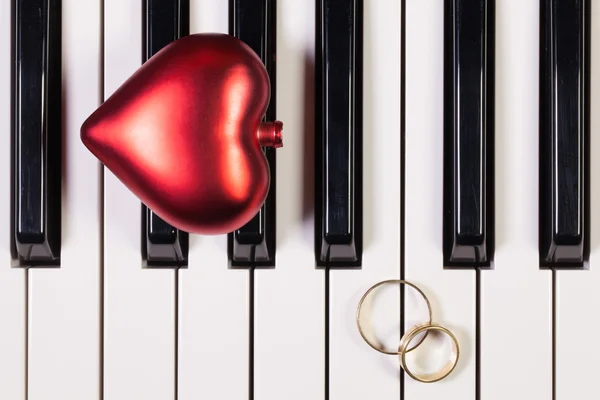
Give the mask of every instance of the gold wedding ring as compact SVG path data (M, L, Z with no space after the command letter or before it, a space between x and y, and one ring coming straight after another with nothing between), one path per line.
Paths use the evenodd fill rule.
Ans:
M356 321L359 332L363 339L370 347L379 352L388 355L396 355L398 354L397 350L391 351L382 349L373 344L366 336L363 330L361 322L361 313L365 299L369 296L370 293L380 286L388 284L403 284L414 288L423 298L427 305L429 313L429 323L432 324L432 309L429 300L422 290L412 283L402 280L385 280L374 285L366 291L360 300L357 308ZM419 346L425 339L427 335L425 334L414 346L404 351L410 352Z
M422 290L413 283L403 280L385 280L374 285L367 290L360 300L357 308L356 321L359 332L363 339L370 347L379 352L388 355L397 355L400 359L400 365L410 377L420 382L427 383L432 383L443 379L449 375L455 368L458 362L460 350L458 341L455 335L446 328L432 322L432 308L429 300ZM365 300L374 289L386 284L403 284L411 287L417 291L423 298L427 305L429 313L429 320L425 323L413 326L404 334L400 340L400 344L397 350L393 352L379 348L368 339L364 333L361 322L361 313L363 306ZM415 373L408 368L406 361L406 354L420 346L427 336L432 331L445 334L450 337L452 344L452 352L448 361L439 371L431 373ZM419 334L424 334L411 348L410 344Z
M421 324L413 327L402 337L398 351L401 366L410 377L418 381L425 383L431 383L436 382L445 378L453 371L457 364L459 356L459 348L458 341L454 334L444 327L438 325L428 324ZM411 371L406 364L406 349L412 340L421 333L426 333L430 331L437 331L446 334L452 341L452 351L451 356L447 363L437 372L417 374Z

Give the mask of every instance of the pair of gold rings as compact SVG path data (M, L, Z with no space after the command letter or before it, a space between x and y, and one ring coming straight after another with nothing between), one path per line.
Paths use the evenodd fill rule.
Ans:
M446 328L440 325L433 323L432 308L429 300L423 291L414 284L404 280L386 280L376 284L367 290L360 300L358 305L356 319L358 329L362 337L369 346L379 352L388 355L397 355L400 359L400 365L409 376L418 381L426 383L431 383L439 381L448 376L456 367L459 357L459 346L458 341L454 334ZM365 299L376 289L381 286L388 284L403 284L411 287L417 291L425 301L429 312L429 318L427 322L413 326L401 337L399 346L396 351L389 351L381 348L375 345L366 337L361 324L361 314ZM452 350L449 361L442 368L435 372L431 373L415 373L408 368L406 360L406 354L412 351L421 345L430 332L436 332L448 335L452 342ZM413 341L421 334L424 334L414 345L410 346Z

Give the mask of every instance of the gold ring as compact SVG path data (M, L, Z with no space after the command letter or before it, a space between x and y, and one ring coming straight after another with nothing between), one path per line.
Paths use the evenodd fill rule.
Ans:
M389 355L397 355L398 351L387 351L379 348L373 344L367 338L365 335L361 325L360 319L363 303L366 298L376 288L385 284L404 284L412 287L422 296L426 303L429 311L429 318L428 325L431 325L432 321L432 309L429 300L422 290L415 285L405 280L385 280L374 285L366 291L360 300L357 309L356 320L359 332L365 342L373 349L381 353ZM427 335L427 331L420 340L412 347L404 351L406 352L410 352L419 346L425 339Z
M429 324L424 324L420 325L417 325L412 328L402 337L398 351L400 358L400 362L402 367L411 378L424 383L431 383L436 382L446 377L453 371L457 364L459 357L459 345L457 339L454 334L442 326ZM406 349L412 340L421 333L426 333L429 331L437 331L447 334L451 339L453 343L453 350L449 361L438 371L433 373L415 374L407 367L405 358L407 351ZM423 341L421 340L419 344Z

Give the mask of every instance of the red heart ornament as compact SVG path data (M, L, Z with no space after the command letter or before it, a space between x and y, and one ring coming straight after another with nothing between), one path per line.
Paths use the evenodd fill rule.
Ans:
M222 34L197 34L184 37L165 47L146 62L85 121L81 129L81 139L87 148L148 207L172 226L191 233L210 234L228 233L241 227L254 217L264 202L270 185L270 170L260 146L281 147L282 122L261 122L270 100L270 84L268 74L261 60L251 48L235 37Z

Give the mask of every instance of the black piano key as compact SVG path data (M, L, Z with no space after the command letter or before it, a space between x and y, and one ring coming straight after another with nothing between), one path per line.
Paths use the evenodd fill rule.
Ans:
M317 0L316 41L315 108L316 112L315 169L315 255L317 266L342 267L360 267L362 259L362 104L363 0Z
M61 236L61 145L62 138L61 103L61 0L14 0L12 6L13 69L12 90L12 156L13 180L12 184L13 202L13 249L20 265L56 267L60 265Z
M493 198L494 92L494 0L445 0L444 57L444 177L443 258L445 267L489 267L493 255Z
M151 260L147 260L149 267L171 267L175 266L184 267L187 265L187 259L189 248L189 235L185 232L178 230L162 220L148 208L144 207L142 210L142 225L145 229L143 233L146 239L143 244L143 250L144 254L150 254L147 249L151 249Z
M189 0L143 0L143 62L146 61L168 44L180 38L189 34ZM142 230L145 238L142 248L143 256L148 267L186 267L188 262L189 234L173 227L163 220L142 204Z
M276 44L276 0L230 0L229 34L238 38L250 46L260 57L265 65L270 78L271 88L270 104L266 112L265 120L272 121L276 119L276 68L275 64ZM229 253L232 267L275 267L276 230L275 205L276 181L276 161L274 148L263 148L269 165L271 176L269 192L263 205L255 217L244 226L228 235L228 241Z
M589 75L590 51L590 2L586 0L542 0L540 7L540 146L539 160L540 188L539 194L540 208L539 222L540 252L540 263L542 267L581 267L586 260L589 246L588 222L589 150L589 119L590 79Z

